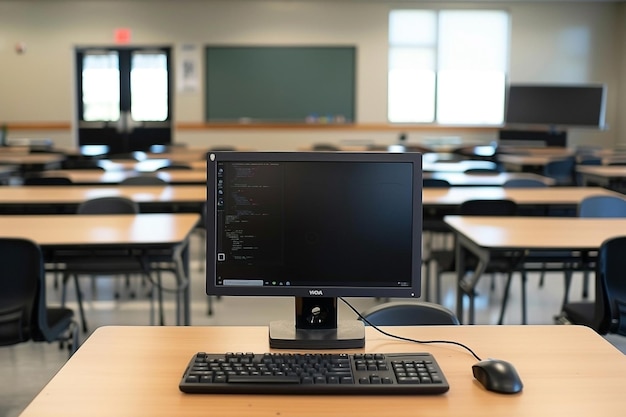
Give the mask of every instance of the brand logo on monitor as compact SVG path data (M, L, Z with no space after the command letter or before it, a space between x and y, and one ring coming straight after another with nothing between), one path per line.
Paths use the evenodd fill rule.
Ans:
M323 291L318 289L312 289L310 290L309 291L309 295L312 296L323 296Z

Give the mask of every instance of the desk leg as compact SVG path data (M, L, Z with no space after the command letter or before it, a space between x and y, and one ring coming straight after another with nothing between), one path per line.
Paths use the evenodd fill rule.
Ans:
M490 260L490 252L474 245L467 239L462 236L457 236L456 243L457 286L457 315L460 322L463 323L464 315L464 296L467 295L469 299L469 311L468 324L475 324L475 289ZM465 260L468 253L472 253L478 257L478 262L475 270L467 273Z
M174 248L173 259L176 266L177 291L176 296L176 324L179 325L190 325L190 286L189 263L189 240L187 239L179 245Z

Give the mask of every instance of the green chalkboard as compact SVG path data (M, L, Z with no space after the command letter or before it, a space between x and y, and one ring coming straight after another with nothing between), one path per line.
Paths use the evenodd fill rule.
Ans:
M340 120L354 122L355 106L355 69L356 49L352 47L324 47L226 46L208 46L206 50L206 121L211 122L305 122L309 118Z

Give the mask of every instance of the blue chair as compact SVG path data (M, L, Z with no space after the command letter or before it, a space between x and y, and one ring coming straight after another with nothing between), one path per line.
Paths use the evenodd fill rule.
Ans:
M626 217L626 199L620 196L600 195L596 195L587 197L581 201L578 207L578 216L581 217L601 218L610 217Z
M574 156L561 159L549 161L544 167L543 172L544 176L554 179L557 185L566 186L570 186L575 184L575 168L576 160Z
M546 183L538 179L528 178L514 178L508 180L504 182L503 187L506 188L530 188L543 187L547 187Z
M580 202L578 208L578 216L588 218L626 218L626 199L618 195L613 196L609 195L597 195L587 197ZM594 260L596 253L585 253L583 256L582 268L584 273L583 290L582 296L586 299L588 297L589 271L593 269ZM566 293L565 300L568 299L571 277L566 283Z
M600 334L614 333L626 336L626 256L626 235L605 240L599 249L596 269L595 300L591 302L585 301L568 303L564 304L561 313L557 318L557 323L569 323L588 326Z
M399 326L422 325L459 325L459 320L453 312L446 308L438 304L427 302L405 302L398 301L394 302L389 302L377 305L362 313L361 316L366 319L365 325L370 324L376 326Z
M0 271L0 346L11 345L29 341L44 341L50 343L56 341L63 343L70 342L70 355L78 348L78 329L72 310L64 307L48 307L46 297L46 288L43 256L39 245L27 239L17 238L0 238L0 255L3 267Z

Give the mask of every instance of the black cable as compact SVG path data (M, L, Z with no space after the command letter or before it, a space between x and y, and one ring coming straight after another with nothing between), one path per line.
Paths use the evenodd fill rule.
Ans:
M483 360L473 351L473 350L464 344L459 342L448 340L422 340L414 339L392 334L385 331L379 328L375 325L370 322L364 317L347 301L342 297L337 297L345 304L362 320L377 331L386 336L400 340L414 343L423 344L450 344L458 346L463 348L468 351L471 355L479 361Z

